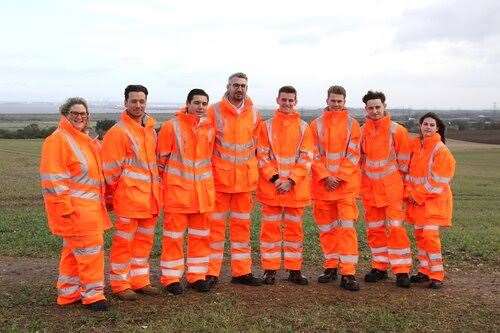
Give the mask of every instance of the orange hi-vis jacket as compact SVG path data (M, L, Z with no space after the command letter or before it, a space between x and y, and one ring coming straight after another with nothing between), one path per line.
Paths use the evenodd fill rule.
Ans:
M403 200L403 177L408 171L410 152L407 130L402 126L390 120L390 115L386 115L383 119L375 121L368 118L362 127L361 152L361 159L360 161L362 172L361 195L365 204L370 206L381 207L387 206L391 203L397 203Z
M312 134L308 124L300 118L300 114L296 112L287 114L277 109L273 117L261 123L258 140L257 152L260 175L258 183L257 198L260 202L271 206L290 207L304 207L310 204L310 170L314 148ZM277 193L274 183L269 180L276 174L281 178L289 178L295 183L290 192L282 194Z
M150 218L159 214L161 206L161 196L160 181L156 158L156 147L157 135L154 127L155 121L151 116L145 116L142 126L131 118L125 111L121 115L119 121L104 135L102 151L103 168L108 190L113 196L113 207L116 215L129 218Z
M49 228L53 234L66 237L72 236L101 235L105 229L111 228L111 224L105 206L105 184L101 167L101 161L97 143L86 134L75 129L63 115L60 120L58 129L45 140L42 147L40 169L41 183Z
M163 186L164 210L170 213L201 213L210 212L215 209L215 192L211 161L215 131L208 119L202 118L199 122L197 116L186 113L186 108L181 108L174 118L164 123L159 133L157 153L158 157L158 165Z
M456 161L453 156L444 143L442 143L440 135L437 133L422 140L418 137L411 139L411 159L409 172L406 176L406 196L414 199L419 206L424 205L424 211L414 212L423 215L410 218L411 222L417 225L430 224L442 226L450 226L451 222L453 202L452 193L449 184L454 174ZM408 210L409 215L413 214L411 207Z
M360 183L360 170L359 166L360 152L360 139L361 135L359 123L354 118L350 116L347 109L335 111L326 109L323 114L311 122L311 128L316 149L312 167L312 195L314 200L322 200L329 201L349 197L356 197L359 195ZM342 180L340 186L333 191L328 191L321 180L329 176L333 176Z
M216 133L212 162L214 171L215 190L219 192L232 193L250 192L255 190L257 186L258 174L256 152L256 142L259 124L261 120L260 114L254 107L250 98L246 98L244 102L243 108L239 114L233 105L224 97L221 101L210 106L208 110L208 117L215 127Z

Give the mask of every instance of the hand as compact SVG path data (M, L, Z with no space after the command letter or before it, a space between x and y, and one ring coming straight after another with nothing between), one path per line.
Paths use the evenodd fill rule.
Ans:
M334 191L340 185L341 181L340 179L332 176L327 176L329 177L324 178L324 185L327 191Z
M278 194L282 194L286 193L290 191L292 187L292 183L289 179L285 179L279 178L280 179L276 180L274 184Z

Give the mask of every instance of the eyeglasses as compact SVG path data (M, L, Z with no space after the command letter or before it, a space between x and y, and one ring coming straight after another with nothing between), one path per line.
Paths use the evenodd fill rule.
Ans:
M70 115L75 118L81 117L83 119L87 119L89 115L88 113L84 112L83 113L75 112L71 111L73 112L69 112Z

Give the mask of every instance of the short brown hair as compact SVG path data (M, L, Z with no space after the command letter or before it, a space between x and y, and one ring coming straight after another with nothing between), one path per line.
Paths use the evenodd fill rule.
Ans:
M68 115L69 112L72 106L77 105L83 105L85 108L87 113L89 113L88 109L88 105L87 101L83 98L79 97L71 97L66 100L59 108L60 113L65 116Z
M327 92L327 98L331 95L329 94L334 94L343 95L344 99L346 98L346 91L343 87L338 85L334 85L329 88Z
M278 96L282 93L292 93L296 96L294 97L297 98L297 93L296 89L292 86L284 86L280 88L278 92Z

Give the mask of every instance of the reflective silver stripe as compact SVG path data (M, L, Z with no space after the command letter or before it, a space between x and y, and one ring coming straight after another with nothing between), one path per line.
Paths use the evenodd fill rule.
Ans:
M283 216L285 221L288 220L288 221L297 222L301 222L302 220L301 216L297 216L289 214L286 214L286 212Z
M128 274L111 274L109 275L110 281L127 281L128 279Z
M209 260L222 260L223 258L223 253L214 253L210 254L209 258L211 259Z
M40 173L40 177L43 182L43 180L56 181L65 180L70 178L70 174L68 173Z
M230 214L231 218L242 219L242 220L246 220L250 219L250 213L235 212L231 212Z
M437 272L444 271L444 269L443 265L432 265L434 266L430 266L430 271L433 272Z
M375 262L377 262L388 263L389 261L388 257L381 255L376 255L378 256L373 256L372 260Z
M429 266L429 262L427 260L423 259L422 259L420 260L419 261L419 266L423 267L427 267Z
M138 157L134 156L135 157L130 157L124 160L124 162L128 165L142 169L144 169L144 171L149 171L150 167L150 165L138 159Z
M451 178L449 177L444 177L436 175L434 172L431 172L431 176L433 181L442 183L447 184L451 181Z
M327 170L329 170L331 172L336 172L340 169L340 165L336 164L337 165L329 165L327 166Z
M270 222L281 221L282 219L283 214L275 214L271 215L267 214L263 214L262 219L264 221L272 221Z
M224 140L219 136L216 136L215 141L215 143L227 149L235 151L241 152L245 151L254 147L254 143L253 141L249 141L245 143L240 144L234 143L230 143Z
M129 218L119 216L117 217L120 222L127 224L131 222L131 219Z
M165 261L161 261L159 265L163 268L173 268L179 266L184 266L184 260L182 257L181 259Z
M302 242L294 242L284 241L283 244L284 247L288 247L298 249L302 248L303 244Z
M426 256L427 254L427 252L423 250L418 250L418 251L417 255L420 256Z
M190 160L183 157L183 156L176 152L172 152L169 160L173 160L183 164L184 166L192 168L198 168L206 166L210 164L210 159Z
M123 130L131 142L132 144L132 149L133 149L136 156L139 156L139 145L126 126L126 124L122 121L120 120L115 124Z
M61 296L67 296L80 291L80 286L76 285L78 286L74 286L63 288L58 288L58 295Z
M210 232L210 230L208 229L202 229L188 228L188 234L201 237L205 237L209 236Z
M64 193L64 192L69 190L69 187L68 187L64 185L57 185L57 186L50 188L43 188L42 192L44 193L42 194L52 194L59 195Z
M410 248L397 249L389 248L388 249L388 253L391 255L399 255L403 256L406 255L410 255L411 253L411 252Z
M281 258L281 252L268 252L266 253L261 253L261 257L264 259L270 259Z
M101 185L101 181L100 180L96 180L89 177L88 176L76 175L77 176L72 176L71 179L73 182L84 185L88 185L99 186Z
M171 166L168 166L166 170L167 173L181 177L191 180L193 180L197 181L206 179L212 177L212 172L210 171L203 172L202 174L196 174L182 170L179 169Z
M129 275L132 277L137 276L148 275L149 273L149 268L140 268L136 269L131 269Z
M231 248L234 249L245 249L250 248L249 243L245 242L231 242Z
M358 255L340 255L339 258L342 263L357 263L358 261Z
M122 168L121 167L124 161L124 159L123 159L119 161L117 160L109 162L103 163L103 170L107 171L110 170L118 168Z
M207 273L208 271L208 267L204 266L188 266L188 273Z
M260 248L263 249L270 249L276 247L281 247L281 241L273 242L262 242L261 240L260 244Z
M428 253L428 256L430 260L442 260L443 258L442 259L442 254L440 253Z
M102 251L102 247L101 245L97 245L97 246L82 248L75 248L74 247L73 252L75 256L88 255L94 255L99 253Z
M397 171L397 167L394 165L390 165L385 171L379 172L372 172L364 171L364 174L369 178L378 180L383 178Z
M184 232L182 231L178 232L172 231L168 231L164 230L163 232L163 236L166 237L168 237L174 239L182 238L184 234Z
M386 247L376 247L378 248L372 247L374 248L370 248L372 254L375 254L388 252L388 248Z
M408 171L408 165L399 165L399 170L405 173L409 172Z
M359 160L359 157L358 156L354 156L352 153L348 152L346 155L346 158L353 164L358 164Z
M424 225L423 228L423 230L430 230L435 231L439 230L439 226L435 225Z
M81 169L82 173L83 176L87 176L88 174L89 169L87 160L85 156L77 144L74 140L71 135L64 130L61 130L61 134L62 133L73 152L75 154L81 165L82 171Z
M270 148L266 147L258 147L257 150L257 152L263 154L267 154L271 151Z
M122 175L133 179L134 179L142 181L149 182L151 181L151 177L149 175L145 175L137 172L132 171L128 169L124 169Z
M77 190L70 190L69 193L70 196L73 197L90 200L94 200L96 201L100 200L100 194L94 192L90 192Z
M424 187L427 191L431 193L435 193L437 194L442 193L443 189L439 187L435 187L433 186L429 183L425 183L424 186Z
M207 256L203 257L188 257L187 260L187 264L199 264L208 263L209 261L209 257Z
M326 260L338 260L339 258L339 254L337 253L327 253L329 254L325 254L324 256Z
M354 226L354 221L350 220L339 220L338 222L340 227L345 228L353 228Z
M289 177L291 173L289 170L279 170L278 173L279 177Z
M222 241L218 241L220 242L213 242L210 244L210 248L215 249L223 249L224 247L224 243L226 242Z
M224 212L215 212L211 214L211 218L215 220L223 220L227 219L228 216L230 212L228 211Z
M162 269L161 272L162 276L180 277L182 277L183 274L183 270L169 269Z
M120 271L125 270L129 268L129 263L111 263L110 266L112 271Z
M337 153L328 153L326 154L326 158L332 161L335 161L341 159L346 154L343 152L339 152Z
M79 276L73 276L63 275L59 275L57 282L57 283L62 284L79 284L80 281Z
M98 294L102 294L103 292L103 288L99 288L97 289L93 289L86 291L82 294L83 298L88 298L94 296Z
M224 122L224 120L221 113L220 106L220 102L213 104L214 112L214 118L217 132L222 133L223 133L225 125Z
M286 252L285 250L284 254L284 258L299 259L303 258L302 257L302 253L292 252Z
M354 142L349 142L348 147L349 148L355 150L357 150L359 148L359 144L353 143Z
M278 163L283 164L287 164L287 165L291 164L295 164L296 161L296 157L288 157L288 158L277 156L276 158Z
M422 185L426 182L427 178L425 177L420 177L408 175L406 175L405 179L410 182L417 185Z
M244 260L249 259L251 258L250 253L234 253L232 254L231 255L231 260Z
M144 227L138 227L137 230L138 233L147 234L145 235L150 235L154 234L155 228L153 227L148 228Z
M397 155L397 159L400 160L410 160L410 154L406 153L398 153Z
M115 230L114 236L123 238L127 240L132 240L134 237L134 233L131 233L120 230Z
M101 281L93 283L85 284L84 287L85 290L100 289L102 290L104 287L104 282L102 281Z
M249 155L241 157L242 156L235 156L227 154L218 150L214 150L214 155L224 160L237 164L243 164L255 157L253 150Z
M393 227L402 227L403 225L403 221L397 220L388 220L387 222L388 226Z
M149 258L147 257L134 257L136 258L132 258L130 263L133 265L141 266L149 264L148 263Z
M410 258L402 258L400 259L390 259L389 261L391 265L411 265L412 261Z

